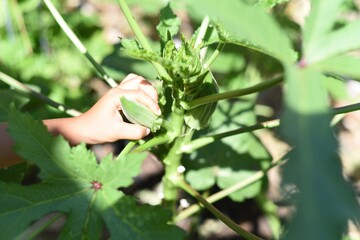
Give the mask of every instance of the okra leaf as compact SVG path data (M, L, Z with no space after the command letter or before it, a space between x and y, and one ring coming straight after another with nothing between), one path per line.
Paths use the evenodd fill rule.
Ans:
M321 71L321 72L333 74L340 76L344 78L352 78L358 80L360 80L360 74L359 70L360 64L360 58L350 56L346 56L344 55L342 56L338 56L326 59L327 60L322 61L311 66L313 68Z
M28 115L12 110L9 113L9 131L15 142L15 150L22 158L38 166L40 170L38 183L27 186L12 183L0 182L0 227L0 239L14 239L33 222L51 212L61 212L67 215L66 221L61 233L60 239L81 239L86 238L99 239L103 228L103 222L107 223L108 215L116 214L118 219L126 220L126 228L131 228L138 225L160 227L165 233L182 232L175 227L167 224L170 219L167 215L155 223L151 218L151 222L147 221L146 214L129 207L125 215L117 203L121 202L125 195L117 189L121 187L126 187L133 183L133 178L139 174L141 165L147 155L135 153L115 158L108 156L98 162L93 152L87 150L85 144L81 144L75 147L70 147L68 142L62 137L52 137L43 124L39 121L35 121ZM148 207L147 211L155 214L164 215L164 209ZM127 233L123 232L112 236L115 238L126 239ZM143 236L141 231L137 231L132 235L134 239L139 239ZM158 236L157 233L152 232L147 234L149 238ZM182 238L180 233L176 239Z
M162 45L163 45L178 33L179 29L181 23L179 18L174 14L170 6L169 2L165 7L160 10L160 21L156 28L159 33L160 38Z
M291 63L294 59L291 43L289 38L282 30L271 16L259 7L251 6L237 0L229 0L220 5L218 1L208 1L204 0L192 1L188 0L189 12L192 18L196 20L201 21L204 16L208 15L213 21L218 22L221 27L218 29L222 30L222 41L240 45L242 46L251 48L269 54L284 63Z
M175 226L169 226L167 223L171 217L171 213L168 211L160 207L155 207L148 205L138 205L133 197L125 197L113 205L114 209L109 208L104 213L104 219L112 235L115 239L122 235L121 239L138 239L151 240L155 239L159 240L178 239L184 239L184 232ZM130 212L129 209L133 209ZM145 224L150 223L152 224Z
M300 70L294 67L288 67L286 71L286 79L287 85L284 104L286 109L281 121L282 133L290 145L294 147L289 155L289 159L285 166L284 175L284 185L296 187L298 193L294 198L297 203L297 207L285 239L327 239L331 240L340 239L345 230L349 219L359 219L360 209L350 184L344 179L338 154L338 145L330 125L331 117L328 96L320 72L308 69Z
M355 20L344 26L339 28L335 26L336 21L341 9L341 4L343 4L345 0L335 0L330 2L325 0L314 0L312 2L310 14L305 23L303 34L304 41L303 42L303 52L304 50L303 62L308 65L322 61L328 58L360 48L360 39L357 37L360 30L360 19Z
M328 34L324 37L323 41L319 41L316 46L316 50L310 51L309 49L309 53L305 57L305 63L308 64L315 63L328 58L360 48L360 40L358 40L358 33L360 30L360 20L357 20L333 32Z
M311 56L315 55L314 52L318 51L319 44L325 39L326 35L330 33L334 25L338 15L340 6L345 0L334 0L330 1L324 0L311 0L311 10L309 15L306 19L304 28L303 33L303 47L305 58L307 59Z
M26 163L22 163L20 164L14 165L9 167L0 169L0 181L13 182L17 183L21 183L24 177L26 169L27 169L27 165Z
M29 99L17 93L12 90L8 90L2 89L0 91L0 122L3 122L7 121L8 117L8 110L7 110L10 106L14 106L19 109L23 107L29 100Z

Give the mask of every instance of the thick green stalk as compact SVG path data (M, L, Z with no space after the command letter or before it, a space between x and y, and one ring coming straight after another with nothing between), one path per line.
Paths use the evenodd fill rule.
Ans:
M82 113L65 105L56 102L44 95L33 90L24 84L16 80L2 72L0 72L0 80L8 85L13 89L27 95L35 97L41 100L50 106L54 107L60 111L65 113L71 116L78 116Z
M183 116L184 112L175 99L172 107L171 122L173 126L172 131L167 133L171 135L176 137L173 143L170 148L167 152L167 154L163 160L164 167L165 173L162 180L164 195L164 199L163 204L171 209L175 214L176 210L176 203L178 195L178 188L177 184L183 173L178 171L181 164L182 154L179 150L180 150L182 145L190 140L192 136L192 132L184 134L185 127L184 125Z
M68 37L77 48L90 62L95 68L105 81L112 87L118 86L117 85L117 84L106 72L102 67L102 66L97 63L87 50L86 48L75 34L67 24L62 17L50 0L43 0L45 4L48 8L50 12L61 28Z
M141 30L134 17L133 17L129 7L125 0L118 0L120 7L121 8L124 15L131 28L135 34L139 41L142 46L145 50L152 51L152 48L147 40L147 39ZM169 81L171 79L170 77L164 68L159 63L153 62L152 63L159 74L165 81Z
M212 213L220 220L234 231L237 233L242 237L248 240L262 240L259 237L247 231L242 228L228 217L211 204L204 198L201 195L182 179L178 182L178 186L180 187L188 193L195 198L202 204Z
M176 210L176 203L178 196L178 188L177 183L181 178L181 174L178 170L181 161L182 155L178 153L178 149L180 148L183 141L183 137L178 137L174 142L163 161L165 170L165 173L162 180L164 194L164 198L163 205L171 209L175 214Z
M277 74L277 75L268 80L262 82L251 87L235 90L206 96L198 98L188 102L181 102L181 106L186 110L192 109L199 106L210 103L215 102L226 99L234 98L254 93L267 89L283 81L282 74Z

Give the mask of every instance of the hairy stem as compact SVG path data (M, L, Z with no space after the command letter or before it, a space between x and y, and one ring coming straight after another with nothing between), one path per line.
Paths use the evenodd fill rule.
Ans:
M86 48L75 34L64 20L58 11L55 7L50 0L43 0L45 4L48 8L50 12L61 28L68 37L76 47L90 62L95 68L102 78L112 87L118 86L117 85L117 84L106 72L102 67L102 66L97 63L87 50Z
M178 186L180 187L189 194L198 200L205 207L220 220L234 231L240 235L242 237L248 240L260 240L261 238L247 231L242 228L228 217L211 204L204 198L195 190L188 184L187 184L183 179L178 182Z
M194 45L195 48L199 46L202 43L205 36L210 22L210 18L207 16L205 16L201 23L199 31ZM205 47L200 50L200 56L201 62L202 62L205 56L207 51L207 47Z
M209 25L210 20L208 16L205 16L202 22L199 30L198 35L195 42L194 47L196 47L200 45L203 40Z
M46 96L33 90L29 87L22 83L16 80L2 72L0 72L0 80L8 85L13 89L26 95L35 97L39 99L50 106L54 107L60 111L65 113L71 116L78 116L82 113L78 111L60 103L58 103L54 101Z
M254 93L267 89L283 81L282 74L278 74L276 75L270 79L262 82L251 87L235 90L206 96L198 98L188 102L181 102L181 106L185 109L187 110L192 109L199 106L210 103L215 102L226 99L234 98Z
M209 58L203 66L205 69L209 68L218 56L224 47L225 45L225 43L219 43L217 46L217 47L214 52Z
M178 151L182 143L183 139L182 137L178 137L174 142L163 161L165 170L165 174L162 180L164 195L163 205L169 208L174 214L176 211L176 203L178 196L178 188L177 183L181 176L178 170L182 156L182 154L179 154Z
M118 0L120 7L121 8L124 15L131 28L135 34L143 48L149 51L153 51L147 39L141 30L135 19L132 14L128 5L125 0ZM169 81L170 77L164 68L159 63L153 62L152 63L153 65L159 74L165 81Z

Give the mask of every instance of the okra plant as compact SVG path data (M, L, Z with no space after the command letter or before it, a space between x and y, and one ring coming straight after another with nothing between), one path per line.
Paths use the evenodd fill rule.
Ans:
M18 183L0 182L0 239L11 239L25 237L23 231L34 221L48 213L59 212L55 217L66 215L66 221L60 236L64 239L100 239L104 223L113 239L186 239L186 233L175 225L180 221L198 212L203 206L244 239L262 239L256 235L245 230L216 208L213 203L225 197L240 202L247 198L257 198L268 220L275 239L341 239L346 232L348 220L359 221L360 211L352 188L342 175L331 119L336 114L342 114L360 109L358 104L332 109L329 104L329 96L325 86L327 81L344 81L349 78L360 79L358 68L360 60L346 53L360 48L360 40L356 37L360 27L360 19L336 28L338 10L345 0L311 0L311 11L300 34L302 44L299 49L293 46L292 40L271 15L271 8L284 1L280 0L268 1L261 0L252 5L236 0L229 0L225 2L199 0L187 2L189 15L201 23L191 36L186 36L179 31L181 22L174 13L169 2L160 12L160 21L157 27L159 39L158 46L155 50L140 29L125 0L119 0L120 7L135 35L136 39L121 39L121 52L131 57L152 63L158 74L154 83L157 87L162 115L157 116L144 106L131 99L120 97L124 115L130 122L148 127L152 132L151 137L143 141L129 143L117 157L108 156L98 162L94 154L82 144L73 148L61 137L51 137L42 124L6 105L14 96L0 95L2 113L8 116L10 126L9 131L16 143L15 149L20 156L39 167L39 183L24 187ZM235 46L239 49L254 52L276 63L270 74L262 73L261 67L247 64L245 75L245 87L225 91L220 83L223 79L214 73L213 67L227 46ZM162 181L163 197L161 206L140 205L133 197L125 195L119 188L130 186L139 172L147 151L151 151L165 167ZM289 200L298 207L289 223L281 228L275 205L266 198L266 171L284 163L284 187L295 189ZM254 109L258 93L284 82L284 111L281 118L259 123ZM283 138L292 148L283 161L273 161L268 151L252 132L259 129L279 127ZM47 6L70 39L95 67L101 76L113 87L115 82L92 57L66 24L49 0L44 0ZM180 191L184 191L201 205L196 204L182 211L178 209ZM221 191L206 198L198 192L210 189L217 184ZM1 79L10 84L10 78L0 75ZM21 91L33 91L23 87ZM22 171L11 168L7 171Z

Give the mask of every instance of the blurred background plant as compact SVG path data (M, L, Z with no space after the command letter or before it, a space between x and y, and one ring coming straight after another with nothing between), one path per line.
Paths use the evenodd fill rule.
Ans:
M1 0L0 29L0 70L39 92L58 102L72 107L80 111L86 111L109 87L98 76L86 59L73 45L58 25L41 0ZM189 155L184 164L187 169L186 178L191 185L206 196L246 179L257 171L268 167L271 159L276 160L283 158L289 147L279 139L277 129L249 133L221 140ZM150 63L128 57L119 50L121 38L130 38L134 37L116 1L83 0L69 1L53 2L66 21L96 60L102 64L111 77L119 81L130 72L142 75L150 80L155 80L157 74ZM280 189L281 175L276 167L268 173L268 178L257 182L238 192L214 204L247 230L254 232L267 239L272 239L280 235L280 225L289 215L291 208L285 204L283 193ZM219 80L220 92L251 86L282 71L282 66L274 59L261 53L243 47L227 44L211 68L215 77ZM282 111L282 87L279 86L245 98L220 102L209 128L206 133L219 133L239 127L252 125L258 122L279 118ZM250 4L258 4L273 15L292 39L297 51L301 46L300 35L304 20L309 11L309 0L282 0L278 1L256 0L241 0ZM352 180L359 198L360 184L360 156L357 150L360 146L360 113L354 112L345 116L338 124L342 159L347 177ZM187 221L179 221L179 224L189 232L189 239L239 239L220 222L211 216L205 210ZM137 21L155 49L159 49L158 36L155 30L159 20L159 11L169 2L162 0L127 0ZM151 154L143 167L143 172L128 192L136 194L142 202L157 204L160 200L158 192L162 169ZM326 81L327 90L331 97L333 106L341 106L359 101L359 86L351 80L339 82L336 78ZM180 30L188 39L203 20L195 9L186 7L191 1L171 1L171 6L181 21ZM34 98L22 101L21 108L38 118L58 117L65 115ZM340 10L342 14L335 26L340 27L359 17L360 1L346 0ZM108 145L93 146L99 157L116 150ZM360 235L356 227L351 227L348 235L343 239L359 239ZM4 96L9 93L7 84L0 83L0 93ZM182 203L184 208L193 201L184 194ZM43 234L55 234L59 227L55 225ZM216 46L208 45L208 53L215 51ZM240 163L235 160L240 156L245 160ZM214 0L208 2L219 2Z

